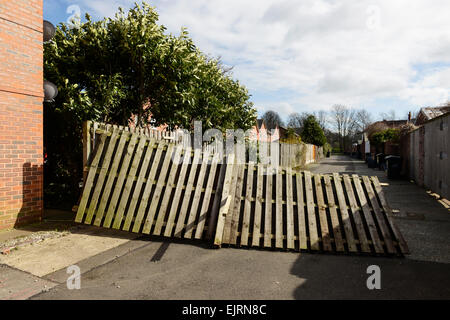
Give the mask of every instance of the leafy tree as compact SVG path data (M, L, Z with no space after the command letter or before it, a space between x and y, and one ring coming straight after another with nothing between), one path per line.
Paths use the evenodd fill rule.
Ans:
M248 91L224 71L219 60L210 58L199 51L184 29L178 37L164 34L165 27L157 24L158 16L153 8L145 3L141 6L137 4L126 14L121 8L114 18L109 18L95 22L86 14L86 21L78 28L71 28L63 23L59 26L52 42L45 46L45 76L59 87L59 94L54 104L58 109L67 109L75 113L80 120L99 120L111 123L126 124L132 114L137 115L139 124L145 124L151 114L158 124L164 123L189 128L193 120L202 120L207 128L214 127L221 129L238 127L244 129L250 128L254 122L256 113L249 99Z
M370 140L371 143L378 146L382 145L384 143L389 142L387 141L396 143L399 141L400 137L400 130L398 129L389 128L375 133L371 135Z
M151 116L156 123L174 125L189 129L195 120L202 121L205 129L214 127L223 130L230 128L248 129L255 123L256 114L247 89L231 76L229 69L225 69L219 59L208 57L197 48L184 28L178 36L166 34L164 26L157 24L158 15L152 7L143 2L142 6L137 4L126 13L121 8L114 18L106 18L100 21L94 21L86 14L86 21L77 28L71 28L63 23L59 25L52 40L44 45L44 77L57 85L59 93L54 102L46 103L44 111L45 128L44 132L45 146L48 157L46 168L46 188L51 183L68 186L66 190L77 190L70 198L76 201L78 192L77 187L82 171L82 152L81 137L83 120L92 120L125 125L133 114L139 124L145 125Z
M268 111L266 111L262 117L262 118L264 121L266 128L266 129L271 130L276 128L277 127L284 126L284 124L281 118L277 112L270 110Z
M316 119L313 115L311 115L307 117L307 118L304 122L301 134L302 141L306 143L313 144L319 146L323 146L327 141L323 131Z

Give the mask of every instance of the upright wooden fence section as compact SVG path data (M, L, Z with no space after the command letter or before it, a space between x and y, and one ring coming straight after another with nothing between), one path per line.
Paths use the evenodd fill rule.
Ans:
M408 252L406 244L393 222L392 215L377 178L342 175L314 175L307 171L294 171L289 167L269 167L261 164L237 162L234 154L229 154L223 159L216 153L203 152L199 149L194 150L153 138L139 132L131 132L114 127L110 130L96 129L99 138L87 167L88 171L76 218L76 222L146 234L194 239L211 239L216 246L227 245L284 249L376 254L404 254Z
M115 128L111 131L96 129L100 136L88 168L88 172L82 196L77 211L76 222L83 222L89 224L139 233L201 239L207 230L214 230L214 223L209 213L215 210L220 200L217 192L222 166L217 155L203 154L198 150L194 152L190 149L184 149L180 146L152 138L140 133L133 133Z

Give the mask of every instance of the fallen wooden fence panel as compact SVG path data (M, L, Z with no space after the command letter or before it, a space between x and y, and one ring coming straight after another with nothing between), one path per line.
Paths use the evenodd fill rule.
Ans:
M150 137L140 132L113 127L106 130L96 128L99 138L87 168L88 173L76 218L76 222L158 236L203 239L209 239L217 246L227 245L247 247L259 247L288 250L397 255L408 254L408 248L393 220L392 214L377 178L353 175L319 175L304 171L295 171L288 167L272 167L254 163L237 163L237 158L233 153L222 159L217 153L203 152Z
M230 206L220 216L225 225L217 229L215 245L225 245L256 246L300 251L301 250L375 254L398 255L409 253L407 245L394 223L391 211L386 202L377 177L359 177L355 174L351 180L348 175L312 175L309 171L297 172L279 167L274 174L261 175L256 185L265 185L266 191L255 193L253 188L240 189L236 187L237 192L234 196L234 205ZM244 177L260 176L261 167L249 164L245 169ZM232 239L224 235L220 241L221 229L235 229ZM253 221L255 226L248 225L249 221ZM235 225L238 220L240 225ZM338 198L338 204L334 201Z

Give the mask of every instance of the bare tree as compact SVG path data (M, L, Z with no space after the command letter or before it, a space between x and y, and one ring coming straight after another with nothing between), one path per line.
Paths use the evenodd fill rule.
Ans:
M381 120L395 120L397 119L395 110L390 110L389 112L385 113L380 113L380 116Z
M267 129L270 130L274 129L277 127L284 126L284 124L281 118L277 112L270 110L266 112L265 112L261 119L263 119Z
M331 111L331 115L333 119L334 125L339 137L339 143L341 151L345 151L350 139L352 134L354 131L356 126L355 117L355 110L349 108L343 105L334 105Z
M291 113L288 117L288 121L287 126L290 128L294 129L294 131L298 134L300 134L302 128L305 120L308 116L310 114L303 112L301 114L297 113Z
M319 110L321 111L315 112L313 113L319 125L322 129L323 130L325 130L327 126L327 112L323 110Z
M359 109L361 110L357 110L355 115L356 129L357 130L360 132L362 132L366 130L369 125L373 122L372 117L372 116L368 111L364 109Z

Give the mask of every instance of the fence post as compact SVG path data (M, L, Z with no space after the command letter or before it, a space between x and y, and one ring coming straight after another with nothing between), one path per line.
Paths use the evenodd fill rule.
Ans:
M85 121L84 120L82 130L83 128L83 139L82 144L83 142L83 183L86 181L88 160L90 156L91 150L91 130L92 122L90 121Z

